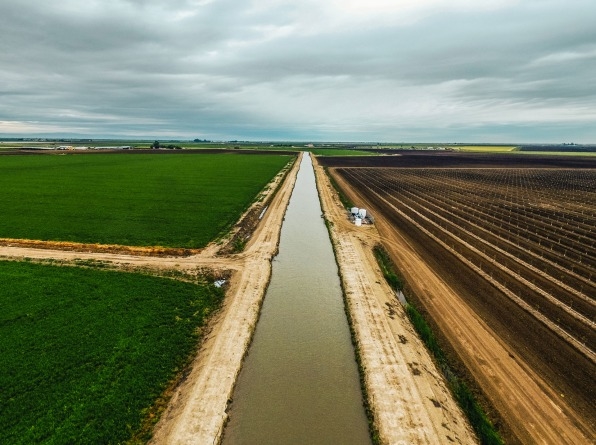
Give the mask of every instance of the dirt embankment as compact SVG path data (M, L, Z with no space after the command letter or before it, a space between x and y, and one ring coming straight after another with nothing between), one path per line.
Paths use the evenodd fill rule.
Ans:
M505 423L508 443L534 443L565 444L594 443L593 426L568 401L566 395L557 391L523 355L513 354L510 346L489 324L463 296L471 292L465 286L465 269L454 280L437 272L443 268L437 262L444 261L455 267L457 261L439 255L437 249L428 249L429 240L393 220L389 210L375 205L362 190L352 188L338 175L333 176L354 202L365 203L374 211L376 225L383 239L383 243L414 292L475 381Z
M222 310L218 315L207 338L205 338L195 360L189 376L176 392L156 428L151 444L215 444L219 442L227 416L226 409L258 316L260 307L271 274L271 261L277 250L282 221L292 192L300 162L299 157L264 215L242 254L238 256L244 263L233 276Z
M201 252L201 249L189 249L160 247L158 246L146 247L100 244L90 244L60 241L51 241L5 238L0 238L0 246L53 250L64 251L122 254L134 256L153 256L157 257L178 256L186 256L195 255Z
M375 425L382 443L387 444L405 443L420 444L457 443L470 444L478 441L451 395L428 353L411 326L404 311L393 292L386 283L372 253L372 247L381 240L375 226L356 227L347 220L347 216L323 169L315 162L315 169L320 196L326 219L330 221L332 237L362 365L364 369L364 382L369 404L373 414Z

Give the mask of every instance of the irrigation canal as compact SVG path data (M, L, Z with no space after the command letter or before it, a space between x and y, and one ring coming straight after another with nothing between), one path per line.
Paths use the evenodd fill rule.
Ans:
M311 159L306 154L303 158L282 228L278 256L273 260L272 274L252 343L237 382L230 410L230 419L225 429L223 445L308 444L371 444L370 440L353 346L345 313L337 267L328 233L323 220Z

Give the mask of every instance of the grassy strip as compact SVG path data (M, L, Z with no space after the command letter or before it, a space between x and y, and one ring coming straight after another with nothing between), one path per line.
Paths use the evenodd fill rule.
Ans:
M403 291L403 282L398 276L396 272L393 264L387 253L380 245L376 245L373 249L373 252L376 259L386 280L393 290L398 291Z
M325 174L326 174L329 179L330 182L338 194L339 197L342 204L345 208L350 208L354 207L354 205L352 201L348 198L342 190L337 183L335 179L329 172L327 167L324 167Z
M201 248L228 230L255 199L261 190L294 157L287 155L198 154L100 154L96 153L34 156L5 156L0 159L0 206L2 213L0 220L0 237L90 243L191 248Z
M483 445L501 445L504 443L499 434L496 430L475 398L472 392L463 380L454 373L449 365L446 357L439 345L437 340L430 327L415 307L408 303L406 306L406 312L419 335L429 350L433 355L443 373L456 400L469 420L472 427L478 436Z
M73 267L55 266L21 262L0 261L0 297L2 304L0 319L0 443L22 444L39 443L63 444L72 443L122 443L133 437L145 441L150 433L150 425L159 418L154 408L155 402L185 366L196 347L204 320L220 305L224 291L206 283L199 285L143 275Z
M458 145L450 147L459 151L464 152L492 153L496 153L511 152L518 150L518 146L476 146Z
M475 398L472 392L460 376L456 375L431 328L422 315L412 304L408 303L405 308L406 312L416 331L434 358L446 379L451 391L483 445L500 445L505 444L500 436ZM392 288L396 290L403 290L403 283L395 272L395 267L388 254L380 245L374 247L374 254L385 277Z

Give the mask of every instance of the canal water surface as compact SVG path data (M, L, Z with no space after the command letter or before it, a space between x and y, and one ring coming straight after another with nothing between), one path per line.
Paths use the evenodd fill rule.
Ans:
M278 256L273 261L272 275L252 342L235 389L223 441L224 445L280 445L331 444L353 445L371 444L364 410L356 362L344 308L337 268L327 230L323 219L310 156L304 155L282 229Z

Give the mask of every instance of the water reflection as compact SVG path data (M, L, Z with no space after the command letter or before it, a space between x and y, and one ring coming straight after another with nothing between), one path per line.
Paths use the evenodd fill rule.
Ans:
M323 221L310 157L304 156L282 228L279 252L273 263L272 276L252 344L238 380L223 441L224 445L302 444L369 444L370 440L362 400L358 374L342 299L338 272L328 234Z

